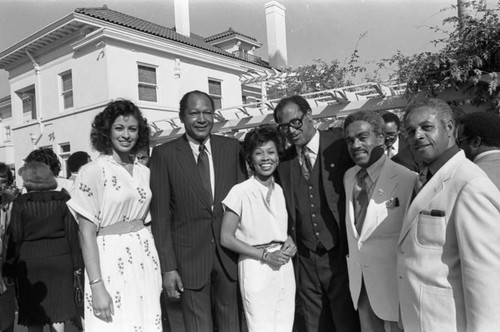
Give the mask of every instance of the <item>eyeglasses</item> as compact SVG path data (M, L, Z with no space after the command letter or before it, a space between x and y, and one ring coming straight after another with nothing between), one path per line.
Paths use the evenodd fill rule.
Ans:
M298 129L302 128L303 124L303 120L306 114L307 114L307 110L306 112L304 112L300 118L295 118L291 120L287 123L279 124L278 126L278 130L285 133L289 131L290 127L295 128L293 129Z
M462 144L462 142L463 142L468 139L469 139L469 137L465 136L461 138L457 138L457 144L460 148Z

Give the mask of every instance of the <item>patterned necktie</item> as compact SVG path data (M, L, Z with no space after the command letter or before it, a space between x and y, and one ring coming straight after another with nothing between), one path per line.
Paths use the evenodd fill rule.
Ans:
M355 224L358 234L361 234L361 232L364 221L369 200L368 199L368 183L367 185L368 175L367 170L363 168L356 174L356 183L354 189L354 196L355 220Z
M206 151L206 147L202 144L200 144L199 149L199 153L197 162L198 170L200 174L202 181L203 186L205 189L207 195L208 195L211 206L213 203L213 198L210 177L210 169L208 156Z
M305 179L309 180L311 175L312 169L311 160L310 162L309 148L306 146L304 146L301 151L301 167L302 173Z

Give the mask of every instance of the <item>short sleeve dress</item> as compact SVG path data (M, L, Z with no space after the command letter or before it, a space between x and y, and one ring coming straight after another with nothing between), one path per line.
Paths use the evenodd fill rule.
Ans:
M161 331L162 327L160 302L161 286L161 275L158 256L150 229L146 227L138 231L130 233L97 236L97 240L102 278L106 288L113 301L114 310L113 323L106 323L93 315L91 287L85 287L85 328L89 331ZM151 196L149 185L149 169L135 161L132 175L109 155L101 155L98 159L83 166L75 180L71 193L71 199L67 204L73 214L82 216L94 223L98 229L118 223L140 219L147 223L149 216L149 207ZM88 275L85 282L88 286Z
M244 255L240 255L238 265L239 282L247 324L249 332L272 331L292 331L295 308L295 277L291 260L280 268L275 268L260 261ZM261 183L253 176L245 181L234 186L222 202L225 209L229 209L239 216L239 220L235 234L236 238L252 246L264 245L276 242L284 242L287 238L287 215L285 199L282 188L275 182L270 189ZM280 249L281 245L271 247L270 252Z

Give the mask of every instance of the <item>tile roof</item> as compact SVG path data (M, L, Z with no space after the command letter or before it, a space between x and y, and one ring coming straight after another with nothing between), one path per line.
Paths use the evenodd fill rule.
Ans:
M244 37L253 41L257 42L258 41L254 38L243 34L233 30L230 26L228 30L218 34L205 38L205 41L208 42L212 41L228 36L234 35L238 35Z
M175 32L175 30L147 21L122 13L109 9L105 4L103 7L91 8L76 8L75 13L86 15L98 19L136 30L177 42L229 57L251 63L270 68L269 64L264 61L251 61L238 57L219 48L211 45L207 43L200 38L190 38Z

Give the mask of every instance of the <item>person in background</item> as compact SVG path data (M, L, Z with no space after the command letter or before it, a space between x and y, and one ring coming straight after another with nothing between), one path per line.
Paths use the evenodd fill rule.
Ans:
M65 178L59 177L61 170L61 163L58 156L54 153L52 149L46 148L41 148L32 151L24 160L25 163L36 161L41 162L47 165L51 170L56 178L58 185L56 190L60 191L64 188L68 193L72 186L72 182Z
M397 275L396 271L397 259L397 243L405 212L411 198L413 187L417 174L394 162L384 153L384 120L377 112L360 111L348 116L344 122L344 131L349 153L356 165L345 173L344 180L346 191L346 227L349 250L347 261L349 276L349 285L354 306L358 311L362 332L393 332L402 331L398 325L399 315L399 301L397 291Z
M90 162L91 158L87 152L82 151L78 151L73 153L68 157L67 161L68 173L69 173L68 180L70 180L72 184L76 178L79 171L82 166Z
M303 97L297 95L280 100L274 111L274 117L279 129L293 145L285 152L285 156L278 167L279 183L283 189L287 204L289 233L293 238L298 248L298 289L301 313L305 326L297 325L300 331L314 332L321 331L354 332L359 331L359 319L350 299L347 266L345 258L347 251L347 242L345 228L345 194L343 180L345 171L354 165L348 154L347 147L341 131L318 132L314 126L311 107Z
M26 163L22 169L21 174L27 193L17 197L13 203L12 207L10 228L9 253L14 254L7 259L13 264L15 277L17 282L19 312L18 323L28 327L28 332L43 331L44 325L49 324L52 331L65 331L65 323L76 316L76 305L74 301L73 272L83 267L78 239L77 226L65 204L69 197L65 192L55 191L57 184L55 176L46 164L34 161Z
M8 276L3 273L3 268L6 256L8 239L6 230L9 228L12 203L19 194L19 190L15 187L13 175L9 167L4 163L0 163L0 243L0 331L5 332L12 332L14 329L15 311L16 309L14 284L11 277Z
M500 325L500 284L497 279L500 272L500 192L483 171L466 157L456 144L453 112L445 101L438 99L424 99L409 105L404 117L404 124L413 151L424 167L415 184L415 195L405 216L398 244L398 287L402 322L405 332L438 331L497 331Z
M496 186L500 189L500 115L489 112L476 112L462 116L458 131L458 146L464 150L466 157L480 167L489 177Z
M385 125L384 129L385 135L385 154L393 161L408 168L408 169L419 173L420 167L413 154L408 143L405 140L401 132L401 122L399 118L396 114L389 112L384 112L382 115Z
M149 147L146 148L141 150L137 152L136 157L137 161L142 164L148 167L149 167L150 156L149 151Z
M151 208L153 233L160 257L163 276L163 286L170 300L180 300L186 331L191 332L203 331L234 332L240 331L240 307L238 303L237 262L238 258L236 254L220 245L220 233L223 211L221 202L233 186L245 179L239 156L240 144L236 139L211 134L214 123L214 102L208 94L197 90L186 93L181 99L179 115L187 134L154 148L150 163L153 198Z
M79 235L85 263L87 285L85 289L85 330L92 331L120 332L127 331L162 331L160 302L161 280L159 261L151 231L146 225L151 195L149 184L149 169L134 160L134 154L139 150L149 145L149 128L140 111L135 104L127 100L116 100L111 102L95 118L92 125L91 140L93 148L101 153L98 159L83 166L77 176L71 195L71 199L67 204L79 223Z
M222 203L225 210L221 230L221 245L239 254L238 271L239 283L249 332L279 331L288 332L292 331L295 307L295 278L291 258L296 254L296 247L287 234L287 214L285 200L282 189L274 180L273 174L279 162L279 157L283 151L281 138L274 126L264 125L251 130L246 134L242 148L244 157L253 173L249 179L233 187ZM289 237L288 246L283 245Z

